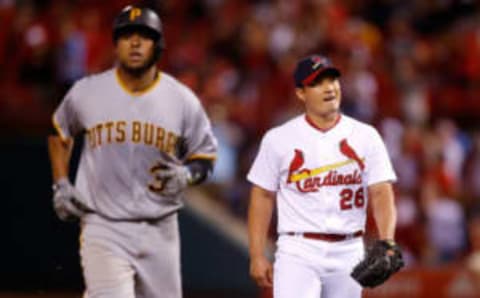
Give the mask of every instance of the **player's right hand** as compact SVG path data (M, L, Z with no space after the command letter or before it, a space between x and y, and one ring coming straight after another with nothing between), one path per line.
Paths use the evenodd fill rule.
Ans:
M88 207L81 203L81 195L69 181L67 178L61 178L54 184L53 191L54 189L53 198L53 206L58 218L64 221L72 221L76 220L80 218L86 213L91 211Z
M251 259L250 264L250 274L259 287L272 287L273 281L273 268L271 262L264 256L260 256Z
M185 190L191 180L191 174L189 170L186 166L172 162L165 162L161 165L162 169L155 175L161 180L165 182L162 188L159 192L161 194L168 197L175 197L180 193Z

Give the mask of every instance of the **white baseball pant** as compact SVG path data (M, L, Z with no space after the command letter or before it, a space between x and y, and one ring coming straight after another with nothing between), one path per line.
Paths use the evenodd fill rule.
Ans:
M274 298L361 298L362 287L350 276L353 267L364 258L364 245L361 237L337 242L329 242L311 239L306 239L300 236L281 235L277 243L278 248L275 255L273 288Z

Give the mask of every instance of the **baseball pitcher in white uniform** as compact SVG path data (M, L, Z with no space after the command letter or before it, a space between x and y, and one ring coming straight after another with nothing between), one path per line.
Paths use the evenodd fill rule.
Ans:
M339 78L340 72L326 56L312 55L299 61L294 74L297 98L304 103L305 113L290 120L282 125L271 129L264 135L257 155L247 177L252 184L248 217L250 260L250 274L260 287L273 287L274 298L361 298L362 286L376 286L369 282L364 282L364 268L359 268L361 278L352 273L357 264L362 263L365 253L362 237L366 222L367 202L371 203L379 234L378 246L382 252L378 259L395 255L401 264L401 255L394 241L396 214L392 184L396 177L381 137L374 127L340 113L341 91ZM273 266L265 255L268 228L271 220L274 205L278 211L277 247Z
M210 123L199 100L190 89L156 67L156 63L165 47L161 20L152 9L128 6L116 17L113 28L113 39L118 62L115 67L102 73L86 77L76 82L65 96L53 116L53 122L59 134L50 136L48 140L54 183L54 209L61 220L79 220L81 224L80 255L86 288L84 298L182 298L180 267L180 247L178 231L177 212L183 205L185 187L203 182L212 171L217 145L212 133ZM84 144L74 187L68 179L68 169L73 137L80 134L84 134Z

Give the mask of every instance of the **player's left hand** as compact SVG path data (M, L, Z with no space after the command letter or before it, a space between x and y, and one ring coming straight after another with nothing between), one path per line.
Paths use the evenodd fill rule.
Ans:
M171 162L167 162L163 164L162 170L158 172L157 177L164 181L163 189L159 193L165 196L175 196L184 190L188 186L191 179L191 174L189 168L183 165Z

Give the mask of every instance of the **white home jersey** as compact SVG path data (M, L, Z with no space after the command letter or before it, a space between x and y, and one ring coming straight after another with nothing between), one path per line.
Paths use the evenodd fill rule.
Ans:
M63 139L85 131L85 140L76 180L76 186L86 199L84 203L100 215L113 219L144 219L159 218L178 210L182 205L181 200L165 197L159 194L158 190L162 182L155 176L160 169L158 161L176 159L181 162L191 159L202 158L214 159L217 145L212 133L209 121L197 97L185 86L167 74L159 72L155 83L149 88L137 94L131 93L124 87L114 68L100 74L87 77L79 81L71 88L54 114L53 121Z
M383 142L375 128L344 115L340 116L335 126L326 131L316 128L306 115L301 115L267 132L263 139L257 156L247 176L248 180L259 187L276 193L278 213L278 232L313 232L347 234L364 229L366 217L367 195L367 186L383 181L395 181L396 177Z

